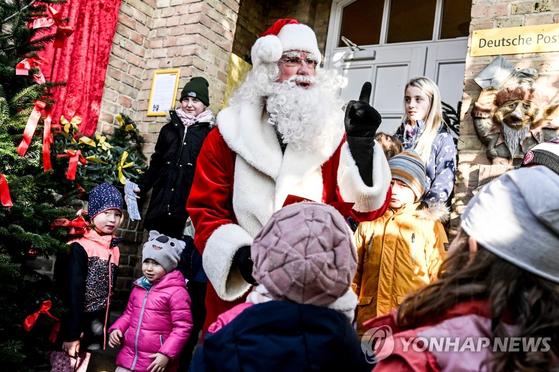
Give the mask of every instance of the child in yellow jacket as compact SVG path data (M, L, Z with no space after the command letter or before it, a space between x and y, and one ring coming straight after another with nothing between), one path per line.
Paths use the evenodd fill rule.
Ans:
M389 313L392 308L397 308L407 294L420 288L435 279L440 265L446 254L445 247L448 241L442 222L448 217L448 209L441 203L429 205L418 200L424 194L425 166L419 155L412 150L408 150L397 155L389 160L392 177L392 194L389 207L383 216L375 220L362 222L355 233L355 240L358 251L358 267L352 286L359 299L357 314L357 330L360 336L366 331L363 327L363 322L380 315Z

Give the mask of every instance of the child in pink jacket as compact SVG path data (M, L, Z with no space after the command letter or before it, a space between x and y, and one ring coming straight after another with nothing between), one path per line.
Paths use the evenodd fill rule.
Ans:
M185 244L177 239L170 238L155 231L150 231L150 236L143 248L142 254L143 258L142 271L144 276L136 280L125 312L114 324L109 331L110 335L109 346L114 347L124 340L122 348L118 354L116 362L117 366L116 372L124 372L129 371L142 372L147 371L151 372L176 371L178 367L178 356L189 338L192 326L192 318L190 308L190 298L186 289L185 281L180 271L175 270L178 264L180 256Z

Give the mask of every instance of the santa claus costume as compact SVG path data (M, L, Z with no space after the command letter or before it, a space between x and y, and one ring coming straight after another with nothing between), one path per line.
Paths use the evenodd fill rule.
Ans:
M220 112L217 118L217 126L207 137L199 156L197 169L187 208L196 229L195 245L203 254L203 265L209 279L206 301L207 315L205 329L216 320L218 315L238 304L251 287L243 278L239 269L233 264L236 253L243 247L251 246L254 238L275 211L280 209L289 195L324 203L348 202L353 204L352 215L372 219L383 214L389 202L391 173L380 144L372 141L367 155L372 158L367 167L372 167L372 178L365 182L345 139L343 103L330 85L332 72L324 72L317 66L316 77L300 77L314 83L308 91L291 83L285 94L278 94L269 87L277 81L279 59L288 51L302 51L319 62L321 57L314 32L307 26L292 20L280 20L255 43L252 49L253 69L234 96L230 106ZM281 117L286 111L288 116L285 121L290 128L284 130ZM303 108L299 112L295 106L302 102ZM302 94L289 102L289 96Z

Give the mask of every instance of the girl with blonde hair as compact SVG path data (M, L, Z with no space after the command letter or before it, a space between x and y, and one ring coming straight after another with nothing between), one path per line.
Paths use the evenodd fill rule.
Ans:
M405 87L405 116L403 122L394 135L402 141L405 150L413 149L419 154L426 166L426 173L425 192L422 199L427 202L447 202L453 190L456 170L456 158L457 150L449 130L443 119L442 112L441 96L437 85L429 78L423 76L411 79Z

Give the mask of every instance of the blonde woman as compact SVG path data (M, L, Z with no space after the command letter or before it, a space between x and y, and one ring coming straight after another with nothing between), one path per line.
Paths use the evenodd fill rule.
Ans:
M454 185L456 166L456 158L457 150L449 130L442 119L442 108L440 92L436 84L430 79L426 77L416 77L409 81L405 89L405 116L403 122L394 134L403 142L404 150L413 149L420 155L425 164L426 169L425 192L421 200L431 203L439 201L446 202L451 195Z

